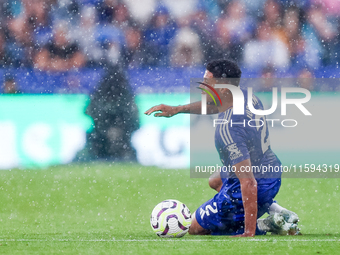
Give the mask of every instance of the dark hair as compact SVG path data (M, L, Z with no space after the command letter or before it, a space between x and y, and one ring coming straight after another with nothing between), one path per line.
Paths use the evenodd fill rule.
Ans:
M207 65L206 69L213 74L213 77L215 78L230 79L235 81L231 83L237 86L239 85L239 81L241 77L242 72L239 67L234 61L230 60L214 60L210 62Z

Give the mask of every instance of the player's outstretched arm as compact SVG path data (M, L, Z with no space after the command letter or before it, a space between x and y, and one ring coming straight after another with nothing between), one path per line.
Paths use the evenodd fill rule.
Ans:
M162 104L160 105L155 106L146 111L145 112L146 115L149 115L155 112L156 112L155 117L171 117L179 113L200 114L201 114L201 103L200 101L189 104L177 106L171 106ZM218 108L214 105L210 105L208 101L207 108L207 114L214 114L218 113Z
M235 165L236 169L236 174L240 181L242 198L244 208L245 220L245 229L244 234L236 236L234 237L253 237L256 231L257 215L257 183L252 172L248 170L251 169L251 163L249 158Z

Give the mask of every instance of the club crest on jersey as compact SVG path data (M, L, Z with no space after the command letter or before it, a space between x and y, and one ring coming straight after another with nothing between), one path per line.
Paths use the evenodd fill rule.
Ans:
M231 144L227 146L227 150L229 151L230 155L231 156L229 156L231 160L237 159L238 158L244 155L242 153L236 145L234 142L233 144Z

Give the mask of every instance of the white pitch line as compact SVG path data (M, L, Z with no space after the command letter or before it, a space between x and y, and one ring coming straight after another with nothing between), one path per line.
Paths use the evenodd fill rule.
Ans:
M245 241L258 242L274 242L272 243L279 242L340 242L340 239L309 239L311 240L303 239L286 239L282 240L274 239L234 239L230 238L222 239L214 239L216 240L210 239L176 239L170 238L172 239L165 239L155 240L151 239L141 240L132 239L120 240L110 239L112 240L100 239L81 240L59 239L54 239L50 240L42 239L0 239L0 242L170 242L208 242L241 242Z

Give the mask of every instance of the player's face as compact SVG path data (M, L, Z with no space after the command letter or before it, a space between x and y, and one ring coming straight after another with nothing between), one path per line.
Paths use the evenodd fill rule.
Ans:
M204 77L204 83L206 83L210 85L214 85L212 81L213 81L213 75L210 71L206 70L203 79Z
M206 70L204 76L204 83L208 84L214 87L215 87L215 84L219 82L217 81L222 81L219 79L214 79L213 73L209 72L211 71ZM228 94L230 93L229 89L224 88L222 89L216 89L216 90L220 95L220 93L222 94L226 93ZM200 87L204 88L201 84Z

